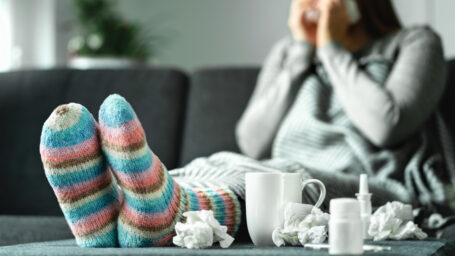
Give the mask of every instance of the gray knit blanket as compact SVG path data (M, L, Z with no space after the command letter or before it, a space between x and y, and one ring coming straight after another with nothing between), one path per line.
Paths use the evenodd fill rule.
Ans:
M244 199L244 177L246 172L269 171L300 172L307 178L312 177L320 179L325 183L328 191L327 199L343 196L353 197L358 187L358 174L367 173L370 178L369 182L373 193L373 203L380 204L393 200L398 200L436 210L446 207L448 190L453 190L448 173L455 171L455 163L452 139L446 125L437 111L413 139L393 148L385 149L375 147L356 129L343 110L335 95L327 75L322 65L316 64L316 70L303 83L293 104L280 127L273 144L272 159L259 161L235 153L225 152L218 153L206 158L199 158L182 168L170 172L180 182L192 186L223 186L231 189ZM358 61L367 73L381 85L386 80L393 63L377 57L367 57ZM307 200L316 200L317 192L314 188L306 191Z

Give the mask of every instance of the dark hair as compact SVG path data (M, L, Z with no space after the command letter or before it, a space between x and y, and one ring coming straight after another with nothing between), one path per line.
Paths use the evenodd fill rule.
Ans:
M358 7L360 12L362 16L362 22L366 30L370 37L377 39L387 35L396 31L402 28L401 24L398 18L392 3L391 0L357 0Z

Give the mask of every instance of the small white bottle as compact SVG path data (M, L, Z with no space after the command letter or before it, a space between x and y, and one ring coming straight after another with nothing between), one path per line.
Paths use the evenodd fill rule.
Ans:
M360 204L356 199L350 198L339 198L330 200L330 209L329 232L329 254L334 255L341 255L345 254L354 255L358 255L363 254L363 233L362 222L360 214Z
M372 213L372 209L371 198L372 194L370 192L369 194L368 182L368 178L366 174L361 174L360 176L359 187L359 193L356 194L357 198L360 204L360 210L363 226L363 238L366 239L371 239L371 237L368 233L368 230L370 225L370 221Z

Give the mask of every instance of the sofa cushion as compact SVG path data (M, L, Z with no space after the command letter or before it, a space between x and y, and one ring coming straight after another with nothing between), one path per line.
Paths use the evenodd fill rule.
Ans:
M235 137L235 126L237 122L244 110L255 85L259 68L213 68L211 69L202 69L194 72L191 77L188 103L180 163L183 165L197 157L209 155L216 152L225 150L230 151L239 152Z
M315 250L304 248L300 246L274 247L256 247L250 243L233 243L230 248L222 249L217 245L209 249L192 250L184 248L171 247L133 248L81 248L77 247L74 240L63 240L59 241L25 244L10 246L0 247L0 255L21 255L25 256L32 255L36 256L43 255L49 256L56 255L63 255L67 256L74 255L131 255L159 255L163 256L170 255L215 255L219 256L224 255L241 256L245 255L249 256L280 255L292 255L307 256L329 255L327 250ZM362 255L376 255L411 256L449 256L454 255L449 251L443 251L444 248L449 246L446 241L431 239L423 241L391 241L375 242L374 244L387 246L391 246L393 250L381 252L366 252Z
M84 71L64 69L51 70L24 71L0 73L0 117L2 121L0 128L2 139L0 146L0 186L3 192L0 196L0 214L17 214L62 215L56 199L45 177L39 154L39 144L42 125L54 108L61 104L72 102L77 102L86 106L97 119L99 105L110 93L119 93L131 102L142 122L150 146L171 169L178 165L185 102L188 85L186 75L179 71L167 69L97 70L88 70Z
M73 236L69 228L67 223L63 217L35 216L0 216L0 246L34 242L68 239L73 238Z

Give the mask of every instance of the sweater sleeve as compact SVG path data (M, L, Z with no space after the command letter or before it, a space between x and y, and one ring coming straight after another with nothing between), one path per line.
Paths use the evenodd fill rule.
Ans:
M416 133L435 110L444 89L446 76L446 65L440 38L427 27L412 29L404 35L397 58L384 84L379 84L361 69L352 55L339 44L332 42L328 43L318 50L318 55L328 74L337 96L347 115L360 132L373 144L379 147L389 147L400 143Z
M314 54L314 46L308 42L300 41L295 41L290 37L286 37L278 42L272 49L265 62L260 72L255 89L245 111L237 124L236 131L236 136L238 144L242 152L246 155L256 159L264 158L270 156L272 143L282 119L287 112L293 100L296 93L296 89L303 79L304 75L311 65L311 61Z

